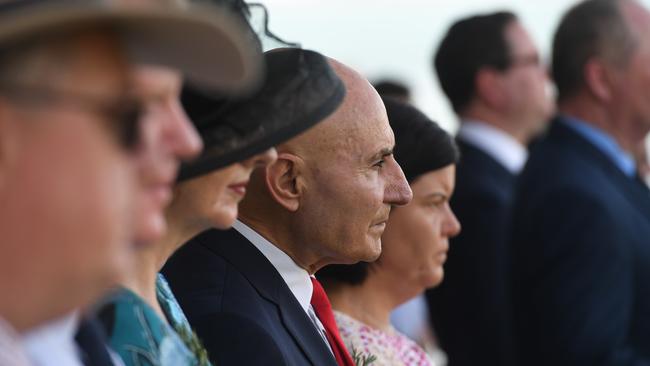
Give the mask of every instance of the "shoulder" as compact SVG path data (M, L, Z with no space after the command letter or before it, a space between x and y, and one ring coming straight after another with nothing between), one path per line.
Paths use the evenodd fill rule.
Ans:
M578 136L567 132L568 136L555 136L559 133L551 133L532 150L528 161L520 179L520 184L533 187L538 186L574 185L588 188L595 185L606 186L611 181L600 152L589 143Z
M190 356L189 352L175 333L144 301L131 291L122 290L99 309L98 314L108 334L111 348L117 352L127 365L171 365L186 361Z
M467 200L471 206L476 199L481 199L488 203L502 204L510 200L515 183L515 176L511 173L503 166L495 160L486 154L481 152L465 155L461 155L460 161L457 166L456 181L456 188L453 196L457 204L461 204Z
M283 365L287 364L282 351L282 345L277 343L274 336L256 319L262 314L248 316L240 313L230 312L220 312L199 317L195 323L197 332L200 336L204 345L209 352L211 360L216 364L254 364Z

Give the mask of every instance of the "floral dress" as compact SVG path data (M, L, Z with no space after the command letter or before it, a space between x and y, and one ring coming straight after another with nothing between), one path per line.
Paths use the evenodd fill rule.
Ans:
M351 354L355 353L362 357L368 357L373 356L377 359L369 364L372 366L436 366L432 360L419 345L401 333L391 327L389 331L380 330L369 326L341 312L334 311L337 324L342 338Z

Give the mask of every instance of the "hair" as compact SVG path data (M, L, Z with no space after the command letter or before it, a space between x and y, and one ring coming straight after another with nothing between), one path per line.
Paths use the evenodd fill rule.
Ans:
M408 87L404 84L400 82L386 79L382 79L375 82L372 84L380 96L384 98L387 97L410 99L410 91Z
M414 107L406 103L389 98L384 100L390 124L395 136L395 145L394 154L395 158L401 166L409 183L413 183L420 176L458 162L460 155L459 150L452 136ZM365 281L372 267L368 262L361 262L351 265L330 265L325 267L318 272L318 279L322 281L325 287L332 286L341 283L352 285L360 285Z
M630 30L621 9L622 0L588 0L580 3L569 10L562 19L555 34L553 42L552 75L558 90L558 100L561 101L573 95L585 85L584 70L586 64L595 57L600 57L614 65L622 67L629 61L636 47L637 41Z
M453 24L444 37L434 57L433 62L442 89L451 103L456 113L461 113L469 104L475 96L475 81L477 73L485 66L499 70L506 70L510 65L510 48L505 35L505 30L509 24L517 21L517 17L511 12L502 11L494 13L474 16L462 19Z

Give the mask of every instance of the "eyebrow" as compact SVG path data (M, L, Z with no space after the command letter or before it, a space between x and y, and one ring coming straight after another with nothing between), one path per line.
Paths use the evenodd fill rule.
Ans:
M437 192L430 193L424 196L423 198L425 199L429 199L441 197L445 199L449 199L450 196L444 192L436 191Z
M373 162L380 159L393 154L393 148L384 148L377 153L372 156L369 160L369 161Z

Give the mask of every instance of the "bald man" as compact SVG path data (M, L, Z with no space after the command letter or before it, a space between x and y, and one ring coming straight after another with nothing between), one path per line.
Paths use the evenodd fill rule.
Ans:
M278 162L252 174L246 198L241 202L239 220L230 232L208 231L193 239L171 259L163 270L189 319L204 343L213 362L220 365L348 365L349 355L341 355L328 325L317 304L311 305L313 293L318 295L320 287L312 283L314 273L323 266L334 263L352 263L375 260L381 252L381 237L392 205L408 204L412 194L401 169L393 157L394 138L382 101L367 80L346 66L332 60L330 64L346 86L347 94L339 108L310 130L278 147Z

